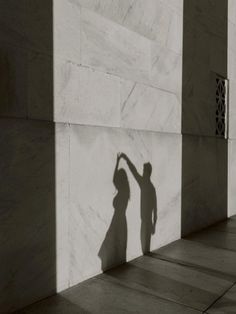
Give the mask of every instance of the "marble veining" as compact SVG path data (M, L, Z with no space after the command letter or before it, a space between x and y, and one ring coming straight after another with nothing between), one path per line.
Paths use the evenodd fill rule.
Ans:
M120 126L120 79L117 77L85 67L78 66L70 62L66 62L57 58L55 62L55 97L56 101L55 114L55 120L59 122L66 122L92 125L115 126Z
M127 81L123 81L121 85L121 112L122 126L125 127L137 129L142 129L154 131L161 131L177 133L181 133L181 127L180 123L181 119L181 107L176 95L159 89L153 88L148 86Z
M176 93L180 100L181 99L182 87L182 55L177 54L164 47L157 43L152 43L151 48L150 72L149 83L152 86L159 88Z
M178 1L148 0L149 1L135 0L115 0L111 1L107 0L69 0L79 6L81 6L91 10L110 20L123 26L130 30L135 32L147 38L158 42L172 50L178 53L181 53L182 47L182 39L181 35L182 31L182 12L183 4L182 0Z
M89 10L82 8L81 11L81 56L82 64L113 74L121 76L128 79L139 80L144 80L148 78L149 72L150 50L150 41L144 37L121 26Z

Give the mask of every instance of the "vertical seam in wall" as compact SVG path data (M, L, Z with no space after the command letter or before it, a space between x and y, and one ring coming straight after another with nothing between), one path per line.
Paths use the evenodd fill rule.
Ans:
M68 124L68 131L69 137L68 139L69 143L68 156L68 212L67 231L68 246L69 250L68 255L68 268L69 266L68 273L68 287L70 287L70 279L71 259L71 253L69 252L72 252L71 247L70 234L69 229L70 231L69 225L70 227L71 211L71 185L70 181L71 167L71 158L70 160L71 154L71 126L72 125Z

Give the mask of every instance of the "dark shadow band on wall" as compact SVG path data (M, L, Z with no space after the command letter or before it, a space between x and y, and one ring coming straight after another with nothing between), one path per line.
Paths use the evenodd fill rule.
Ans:
M0 70L1 74L0 85L0 173L1 177L0 192L0 313L9 313L54 293L56 289L56 263L55 210L55 133L53 119L53 17L52 0L8 0L0 2Z
M227 78L227 36L228 0L184 0L183 38L182 115L182 134L183 138L182 153L182 236L185 236L193 232L204 228L227 217L227 183L228 161L228 147L227 139L222 137L216 136L216 75Z

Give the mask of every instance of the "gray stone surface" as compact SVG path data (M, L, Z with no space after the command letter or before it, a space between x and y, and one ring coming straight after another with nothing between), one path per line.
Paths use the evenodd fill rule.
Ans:
M236 280L236 252L230 251L223 249L212 247L188 240L181 239L162 248L158 250L154 251L153 256L161 257L173 260L176 262L191 266L199 267L212 272L216 272L220 275L226 278L230 278L232 280Z
M127 205L125 223L116 220L115 214L117 210L113 205L115 187L112 181L116 162L117 152L125 152L135 166L138 173L142 174L144 162L149 162L153 165L151 178L153 185L157 187L156 194L158 213L158 219L156 225L156 231L151 237L151 249L155 249L180 238L180 214L181 208L180 195L181 173L180 169L181 159L181 136L173 134L166 134L111 128L70 125L69 127L56 132L56 139L59 140L68 134L67 140L63 140L59 150L67 152L68 160L63 157L64 163L58 169L68 169L68 183L64 174L61 179L65 181L69 190L69 196L68 200L69 210L65 210L66 206L57 207L57 236L60 256L56 262L60 265L57 269L59 278L70 287L100 273L105 262L106 269L119 265L120 261L124 261L123 254L125 246L125 260L128 261L142 255L141 228L141 220L140 193L142 193L125 160L120 160L119 167L126 171L130 189L130 199ZM127 230L127 238L120 238L120 230ZM67 256L68 263L60 262ZM98 256L102 246L103 255ZM108 247L104 249L104 240ZM58 151L57 160L60 156ZM113 222L115 218L115 228Z
M181 265L153 258L149 256L143 256L123 266L108 272L104 275L106 280L116 283L121 283L130 288L144 292L156 296L200 310L204 310L228 289L232 284L232 282L204 272L200 270L194 269Z
M227 165L227 140L212 137L183 135L182 146L182 213L181 217L182 223L182 235L185 236L193 232L200 230L220 221L227 218L227 174L228 170Z
M94 313L98 314L105 313L119 314L123 313L152 314L154 313L159 314L175 313L176 314L196 314L200 312L190 308L171 302L165 300L135 289L131 289L120 283L110 282L101 278L90 279L90 280L55 297L44 301L17 313L22 314L36 314L40 313L51 314L58 313L63 314L68 313L72 314L79 313L83 314L90 313Z
M232 287L236 281L236 272L235 265L236 253L228 249L234 234L226 231L216 231L223 223L191 236L191 240L181 240L125 264L86 281L74 287L17 312L21 314L49 314L106 313L158 313L162 314L195 313L207 313L220 314L236 312L236 287ZM224 240L225 244L224 249L215 248L213 237L216 233L221 234L223 238L216 238L222 245ZM229 222L236 221L236 217L232 217ZM204 240L204 245L197 243Z
M182 132L183 136L182 161L182 230L182 237L207 227L217 222L227 218L227 209L228 151L228 145L227 140L216 138L216 76L219 75L227 79L228 72L227 53L228 44L227 40L228 30L228 0L217 1L205 0L206 1L192 0L184 1L183 38L183 61L182 84ZM233 193L230 199L234 200Z
M53 44L53 1L51 0L46 1L36 0L33 1L29 0L15 1L17 0L11 0L7 1L1 1L0 6L0 21L1 25L0 36L0 43L7 43L12 46L32 51L36 51L48 54L52 54Z
M22 118L27 116L27 108L28 88L27 86L28 82L27 78L28 68L28 56L26 51L9 46L0 42L0 69L1 73L0 88L0 95L1 101L0 112L0 116L5 116L9 117L11 116L18 117Z
M235 233L236 235L236 219L234 215L232 218L231 216L231 218L227 220L217 224L212 227L212 229L217 230L215 231L220 231L230 233Z
M219 231L217 230L218 226L217 224L215 227L199 232L193 234L187 237L187 239L197 242L216 247L229 250L236 251L236 234L234 233L230 233Z
M47 120L53 120L53 61L52 57L53 53L53 15L52 0L45 1L37 0L34 1L28 0L17 1L13 0L0 2L0 22L1 26L0 35L0 70L1 74L0 87L0 95L1 101L0 112L0 116L6 117L23 118L29 118Z
M229 138L231 139L235 139L236 137L236 107L235 103L236 95L236 59L235 55L236 47L236 43L235 39L236 33L236 15L235 4L236 4L234 0L228 0L228 77L230 81L229 92ZM235 215L236 211L234 208L234 213Z
M234 314L236 311L236 285L234 285L229 291L212 306L207 312L207 313L212 314Z
M28 59L28 70L27 74L28 82L27 86L28 88L27 92L28 100L28 107L27 114L30 119L35 119L52 121L54 116L54 101L53 103L54 95L53 86L54 82L53 73L53 57L49 56L39 53L30 53Z
M228 141L228 215L229 217L236 214L236 179L235 181L236 175L236 157L235 159L236 153L236 140L230 139ZM236 88L231 88L235 91L236 91ZM230 117L232 118L231 114L229 113ZM232 124L235 125L235 123Z
M182 130L183 134L190 134L210 136L215 136L215 73L227 77L227 15L228 13L226 0L218 1L213 1L207 0L203 1L193 0L184 1L183 49L183 93L182 116Z
M0 119L0 144L1 148L0 161L1 184L0 189L0 248L0 313L7 313L34 302L55 292L56 288L56 276L55 219L55 160L54 125L47 122L31 121L16 119Z

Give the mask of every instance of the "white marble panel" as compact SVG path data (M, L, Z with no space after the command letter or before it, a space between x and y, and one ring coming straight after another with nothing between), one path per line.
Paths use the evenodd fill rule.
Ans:
M183 39L183 8L181 5L181 12L178 14L174 11L171 12L171 18L168 30L167 41L166 45L169 49L174 51L182 55ZM156 40L158 41L158 36Z
M113 202L117 192L113 183L113 176L116 163L117 153L122 152L126 153L137 169L142 175L143 166L144 162L151 162L153 170L151 178L156 190L158 218L155 235L152 236L151 249L157 248L180 237L180 213L181 209L180 202L181 178L181 136L138 131L127 131L119 129L109 129L97 127L84 127L76 125L71 125L70 144L70 216L69 220L70 274L70 286L101 272L101 261L98 256L99 251L109 227L114 213ZM137 183L129 170L125 161L121 159L119 167L126 169L130 187L130 198L126 212L128 231L127 256L128 260L141 255L140 232L141 221L140 216L140 190ZM113 244L119 251L121 231L116 233L117 241ZM116 231L123 227L118 225Z
M235 50L231 49L230 46L234 45L235 40L232 35L228 37L228 68L229 88L229 138L236 138L236 128L235 124L236 120L236 69L236 63Z
M176 11L171 9L165 2L158 0L150 0L146 1L140 0L136 0L128 12L123 22L124 26L139 33L148 38L156 41L160 44L178 53L182 53L182 29L183 19L182 14L178 14Z
M132 81L123 81L121 85L121 123L123 127L130 128L154 131L181 133L181 104L178 98L175 94L141 84L130 82Z
M236 35L236 24L232 23L229 19L228 24L228 49L232 50L232 51L236 52L236 39L235 41ZM236 10L235 12L235 17L236 15Z
M130 31L126 28L115 23L89 10L82 8L81 13L81 61L83 65L89 66L102 71L118 75L130 80L143 80L148 79L150 63L150 41L134 32Z
M54 54L63 58L66 60L72 61L79 64L81 59L80 57L81 45L81 12L80 7L67 0L55 0L54 3L54 38Z
M181 91L182 85L182 55L177 54L166 48L157 43L152 43L151 48L151 58L150 81L151 85L159 88L177 93L180 100L181 96L182 90Z
M228 130L229 138L236 139L236 79L234 79L229 81L229 128Z
M56 203L56 262L57 274L56 283L57 291L61 291L67 288L69 284L69 222L69 210L70 206L69 199L69 154L70 148L69 125L62 123L55 123L55 153L56 151L55 160L55 175Z
M228 76L229 80L236 80L236 58L235 53L232 49L228 49Z
M183 13L183 0L172 2L174 1L150 0L145 1L141 0L112 0L114 1L106 0L71 0L74 4L81 5L109 19L126 27L126 28L144 36L152 40L155 40L178 53L182 53L182 35Z
M231 22L229 19L228 24L228 67L229 89L229 137L231 138L235 138L236 136L236 129L234 126L234 122L236 118L235 116L236 112L235 100L236 100L235 86L236 82L236 56L235 58L236 50L235 40L236 32L236 25ZM229 15L230 15L230 11L234 11L234 8L233 1L229 1ZM236 13L234 13L235 15L236 17ZM230 20L230 16L229 17Z
M55 65L55 86L55 120L61 122L69 122L73 123L93 125L116 126L120 126L120 79L117 77L85 67L78 66L70 62L65 62L56 58Z
M228 0L228 20L235 24L236 24L236 1L234 0Z
M229 140L228 143L228 217L235 215L236 215L236 180L235 182L236 174L236 140Z
M184 0L169 0L165 1L165 0L163 1L169 6L173 8L178 10L182 15L183 13L183 4Z
M127 13L131 8L135 1L136 0L83 0L69 0L75 4L83 6L83 7L91 10L103 16L108 18L113 21L117 23L122 24L127 14Z

